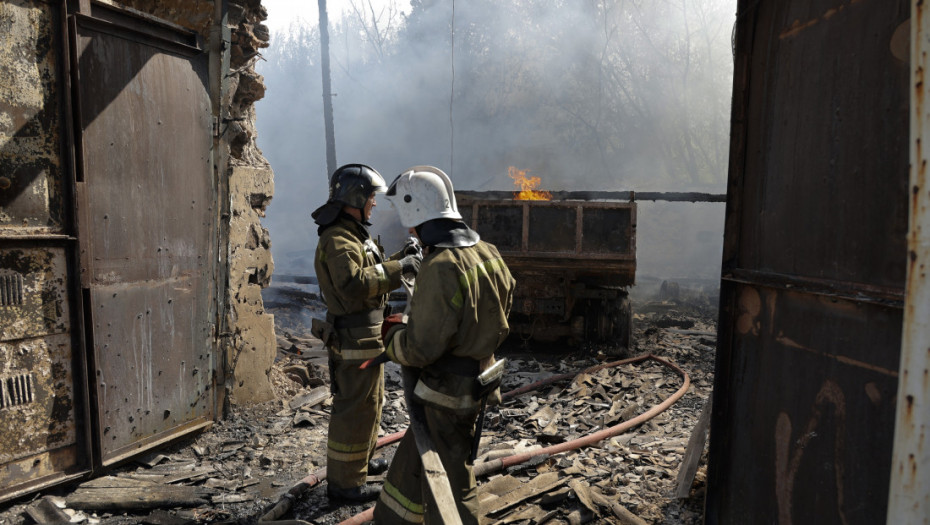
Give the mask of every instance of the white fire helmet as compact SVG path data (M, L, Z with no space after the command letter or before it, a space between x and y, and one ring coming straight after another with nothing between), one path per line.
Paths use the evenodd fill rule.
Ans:
M415 166L403 172L393 181L385 195L386 199L397 209L401 224L407 228L415 227L430 220L442 218L462 220L458 211L451 180L442 170L431 166Z

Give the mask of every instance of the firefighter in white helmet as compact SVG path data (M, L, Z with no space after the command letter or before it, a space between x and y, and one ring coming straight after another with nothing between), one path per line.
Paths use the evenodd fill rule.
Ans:
M383 366L376 366L360 371L358 364L382 353L381 326L389 292L399 287L403 274L416 275L422 256L417 246L407 246L387 261L380 246L374 242L367 228L375 202L375 194L387 190L383 178L371 167L361 164L350 164L338 168L331 177L329 200L311 214L318 226L319 240L315 260L315 268L321 293L327 306L326 320L313 319L313 333L325 343L329 352L331 388L334 394L328 431L327 464L328 493L331 498L370 502L378 496L378 487L366 484L366 477L386 471L387 463L383 458L372 459L378 435L384 392Z
M431 166L416 166L400 174L387 190L386 198L398 211L401 223L415 233L424 246L425 256L417 278L406 324L394 316L388 318L382 328L387 357L403 366L405 373L405 390L411 388L413 401L422 407L430 434L447 473L459 514L464 524L478 524L478 505L472 453L479 410L488 399L499 401L499 387L503 364L494 360L494 352L509 334L508 316L511 306L515 281L496 248L485 242L460 219L450 179L443 171ZM398 447L374 511L375 522L379 524L410 523L440 523L441 519L429 498L422 466L412 432L408 432ZM489 382L487 371L498 371ZM414 385L406 384L412 374Z

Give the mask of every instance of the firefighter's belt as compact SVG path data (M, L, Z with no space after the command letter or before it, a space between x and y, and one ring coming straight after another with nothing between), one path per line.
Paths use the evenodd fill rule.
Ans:
M480 362L474 359L466 357L462 357L451 355L446 355L427 367L446 373L468 377L476 377L480 371Z
M384 310L380 308L351 314L337 316L327 312L326 316L326 320L338 329L346 329L373 326L382 322L384 317Z

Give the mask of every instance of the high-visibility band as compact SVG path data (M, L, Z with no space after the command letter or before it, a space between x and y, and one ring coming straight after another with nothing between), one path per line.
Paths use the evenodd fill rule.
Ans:
M501 258L494 259L482 262L467 270L459 276L459 290L453 297L451 301L453 305L458 308L462 307L464 300L464 291L468 289L471 283L475 281L480 275L488 276L503 270L505 266Z
M399 338L400 334L406 330L400 329L393 334L385 351L390 359L395 362L404 365L408 362L405 359L403 346Z
M379 348L375 348L371 349L344 349L335 353L345 361L357 361L359 360L364 361L376 357L381 354L382 350Z
M394 343L398 336L400 332L404 331L404 329L399 329L394 332L391 336L385 349L388 358L392 361L396 363L402 363L398 359L396 349L396 347ZM400 346L399 342L397 346Z
M385 286L388 281L388 277L383 264L379 263L373 267L375 274L375 278L370 283L369 288L371 292L371 295L378 295Z
M399 489L387 480L385 480L382 492L379 497L379 503L382 503L404 521L411 523L422 523L424 520L424 506L412 501L401 493Z
M329 439L327 446L327 459L344 462L349 462L368 459L371 444L367 442L350 444L340 443Z
M472 395L456 396L452 396L442 393L431 388L421 381L418 381L414 390L414 395L423 401L458 411L472 409L477 409L479 405Z

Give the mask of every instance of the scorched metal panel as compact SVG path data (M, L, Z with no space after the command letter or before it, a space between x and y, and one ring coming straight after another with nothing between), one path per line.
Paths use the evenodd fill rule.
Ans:
M49 2L22 0L0 3L0 33L3 43L0 47L0 172L0 235L26 235L61 234L65 225L63 217L64 210L63 173L61 155L61 49L59 5Z
M92 453L85 422L87 411L84 364L74 328L80 326L73 307L75 238L71 237L70 196L63 142L64 104L63 65L67 56L62 38L64 3L58 1L18 0L0 2L0 125L0 502L82 475L90 469Z
M213 299L215 194L211 164L212 122L207 76L207 54L198 49L193 34L105 10L106 20L77 15L72 26L75 30L78 131L76 138L80 164L78 190L81 256L92 347L96 422L103 464L108 464L209 423L213 414L215 303Z
M0 252L0 501L77 474L89 468L88 445L77 418L86 410L78 386L82 369L72 351L71 314L67 282L68 265L65 248L39 247L21 241L8 243Z
M893 40L909 17L908 1L786 0L740 0L737 18L729 185L722 276L720 318L705 518L707 523L883 523L887 504L901 338L906 260L909 90L907 59L894 54Z

